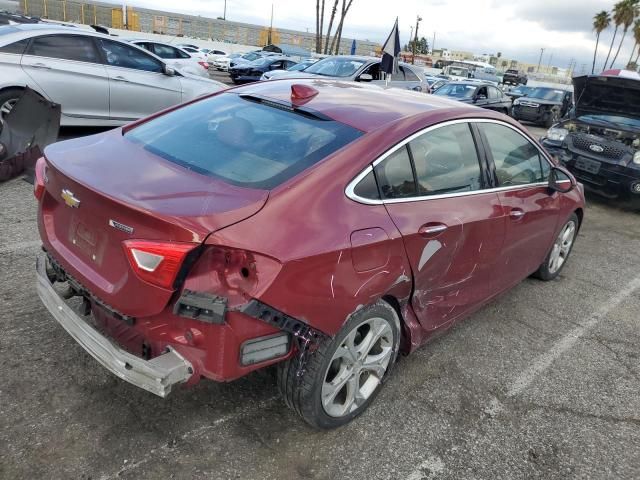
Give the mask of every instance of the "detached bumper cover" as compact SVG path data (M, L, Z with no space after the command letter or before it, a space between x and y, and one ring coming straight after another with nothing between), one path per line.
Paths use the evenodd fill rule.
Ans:
M193 370L191 364L175 350L171 349L166 353L150 360L144 360L118 347L91 326L69 306L63 300L57 293L50 282L46 273L46 254L40 254L37 260L37 292L42 302L52 315L73 338L91 355L107 369L120 378L143 389L162 397L166 397L171 391L174 385L186 382L191 377Z

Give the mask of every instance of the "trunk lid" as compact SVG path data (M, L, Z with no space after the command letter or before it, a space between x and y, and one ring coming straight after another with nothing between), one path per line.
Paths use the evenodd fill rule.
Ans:
M157 314L165 308L173 292L140 279L131 268L123 247L123 241L132 239L201 244L211 232L248 218L260 210L268 198L268 191L238 187L214 178L199 174L155 156L122 137L121 129L106 133L55 144L44 150L48 165L46 191L40 205L39 226L45 247L63 267L101 301L111 308L126 315L137 317Z

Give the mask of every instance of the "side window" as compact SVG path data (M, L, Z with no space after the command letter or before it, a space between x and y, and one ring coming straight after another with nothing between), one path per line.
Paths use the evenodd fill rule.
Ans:
M380 63L378 62L371 65L362 72L364 74L370 74L373 78L374 82L376 80L382 80L381 72L380 67Z
M546 160L542 159L538 150L528 139L510 128L497 124L487 123L479 125L487 139L489 149L494 161L497 179L500 186L522 185L544 181L541 161L546 163Z
M140 43L135 43L137 46L149 51L153 51L151 44L147 42L142 42Z
M271 63L269 67L270 70L282 69L283 67L283 62L281 61L278 61Z
M421 80L419 78L410 68L406 67L400 67L400 69L404 72L405 78L408 81L417 81Z
M181 58L181 52L176 49L176 48L155 43L152 44L153 48L153 52L159 57L165 59L172 59Z
M26 54L36 56L92 63L100 63L92 38L79 35L48 35L34 38Z
M226 55L226 53L222 51L216 50L214 50L213 53L219 55Z
M375 200L379 200L380 198L376 180L373 171L372 171L364 177L354 188L354 193L358 196L362 198L370 199Z
M434 129L411 141L409 147L413 158L417 180L419 196L424 196L451 193L475 191L483 188L481 169L474 140L469 125L465 123L460 123Z
M183 50L176 49L176 52L178 56L178 58L186 59L192 57L185 51L181 51ZM196 51L195 49L193 53L198 53L197 49Z
M29 42L29 38L15 42L11 43L7 45L0 47L0 53L4 53L17 54L22 55Z
M119 42L115 42L110 40L100 39L99 42L102 49L108 65L144 71L161 73L163 70L163 64L151 56L136 48Z
M479 98L481 97L488 98L487 95L487 89L486 87L482 87L478 89L476 93L476 97Z
M404 81L406 80L405 71L403 67L398 67L398 72L396 73L391 74L390 79L393 81Z
M377 178L381 195L383 199L391 199L406 198L416 196L416 186L410 159L408 152L407 147L403 146L385 159L375 167L375 174Z

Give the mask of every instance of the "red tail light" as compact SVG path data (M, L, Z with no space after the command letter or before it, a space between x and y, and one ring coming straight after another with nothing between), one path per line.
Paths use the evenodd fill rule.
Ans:
M155 285L168 289L172 288L177 276L184 261L189 252L196 248L199 244L189 243L159 242L140 240L126 240L124 244L125 253L136 275L143 280Z
M209 66L207 62L201 61L198 62L203 68L208 69Z
M34 195L37 200L41 199L45 191L46 173L47 166L46 161L44 157L40 157L37 161L35 166L34 191Z

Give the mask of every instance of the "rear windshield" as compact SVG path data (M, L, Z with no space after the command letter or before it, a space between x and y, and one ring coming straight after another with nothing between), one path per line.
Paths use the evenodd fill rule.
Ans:
M233 184L249 188L272 189L356 139L362 134L359 130L335 121L320 119L280 107L276 104L262 103L231 93L225 93L189 105L149 121L127 132L124 136L146 150L195 172L216 177Z

